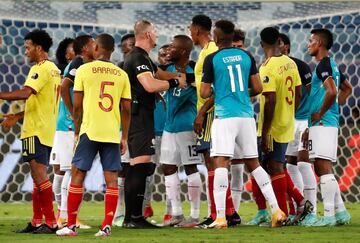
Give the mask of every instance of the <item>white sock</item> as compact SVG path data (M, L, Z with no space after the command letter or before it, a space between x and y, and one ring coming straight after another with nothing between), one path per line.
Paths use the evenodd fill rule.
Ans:
M312 164L305 162L298 162L297 165L303 179L304 188L303 190L305 199L308 200L313 204L314 208L313 212L316 214L317 212L317 183L316 179L315 174L312 168Z
M210 198L208 181L208 177L205 178L206 189L207 203L208 214L207 214L209 218L211 215L211 203Z
M153 175L146 177L146 184L144 196L143 208L144 208L151 205L151 200L153 188L154 175Z
M180 193L180 182L177 171L176 173L175 173L171 175L165 176L165 181L166 191L167 195L171 202L172 210L172 216L178 216L183 214L182 209Z
M344 211L346 211L346 206L345 208L344 202L341 196L341 193L338 183L337 184L335 198L335 212L338 213Z
M172 214L172 208L170 199L166 196L166 209L165 214L170 215Z
M58 210L61 208L61 186L63 179L64 176L62 175L54 174L53 183L53 191Z
M216 207L217 217L218 218L225 218L226 202L226 192L228 188L228 169L226 168L216 168L214 172L215 172L214 179L214 199Z
M254 178L258 185L264 197L267 201L270 206L272 214L276 212L279 208L273 189L269 176L261 166L258 166L256 169L251 172L251 174Z
M118 186L119 194L117 204L117 206L114 218L118 217L122 215L124 215L124 208L125 194L124 189L125 181L125 177L118 177Z
M335 200L336 188L338 185L336 180L334 176L334 174L327 174L320 177L320 186L324 207L324 216L334 216L334 210Z
M200 174L201 173L197 172L187 176L188 182L188 195L191 207L190 216L195 219L199 218L200 212L200 206L201 186L201 179Z
M296 188L303 194L304 185L303 182L302 176L299 170L297 165L292 165L294 164L287 163L286 165L288 173L292 180Z
M238 212L240 207L241 197L243 189L243 182L244 164L234 164L232 165L231 166L231 191L234 207L237 212Z
M67 217L68 191L69 186L71 179L71 171L69 170L65 172L61 186L61 202L60 217L66 219Z

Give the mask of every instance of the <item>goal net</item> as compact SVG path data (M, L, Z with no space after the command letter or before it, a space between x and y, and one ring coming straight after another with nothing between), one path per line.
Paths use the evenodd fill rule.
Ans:
M331 53L343 73L345 73L353 87L353 91L346 104L341 109L340 131L338 153L338 160L334 168L335 173L346 201L353 202L360 202L360 176L360 163L359 108L360 87L358 80L360 73L360 2L235 2L188 2L148 2L134 1L130 2L108 1L30 1L9 0L0 2L0 31L4 45L0 49L0 91L10 91L22 87L30 67L24 55L24 35L35 28L45 29L53 37L54 43L49 56L54 59L55 50L59 42L66 37L75 37L81 34L90 34L94 36L104 32L112 35L118 45L123 34L131 32L135 21L141 19L146 19L154 23L159 34L158 46L168 43L175 34L189 34L188 26L192 17L197 14L205 14L211 17L213 21L220 19L227 19L232 21L240 28L246 31L246 47L254 56L259 65L264 59L260 45L259 32L263 27L271 25L279 27L280 31L289 35L292 43L291 54L314 66L311 58L307 53L307 42L311 29L321 27L329 28L334 34L335 40ZM31 201L32 182L28 164L21 162L21 142L19 138L21 126L19 123L9 131L0 130L0 202L17 201ZM85 181L85 200L103 200L104 183L100 163L95 163ZM159 201L165 198L164 178L159 169L156 170L153 199ZM14 113L23 109L23 102L5 102L0 99L0 120L4 114ZM249 193L248 174L244 174L245 188L242 196L244 201L251 200L251 194ZM111 58L116 64L123 60L118 47ZM185 183L182 187L182 199L186 198L187 189ZM190 57L195 61L199 50L195 49ZM206 198L204 182L203 187L202 199ZM156 58L157 49L151 53L152 58ZM181 171L182 182L186 180L185 174ZM259 106L256 102L254 111L258 112ZM200 166L202 173L206 175L206 170Z

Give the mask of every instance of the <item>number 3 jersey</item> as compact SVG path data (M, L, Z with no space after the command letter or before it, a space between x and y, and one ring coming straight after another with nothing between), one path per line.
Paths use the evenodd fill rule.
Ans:
M229 48L225 48L213 53L206 57L204 64L202 82L213 84L215 103L215 115L218 119L237 117L250 118L254 117L252 104L250 100L248 89L249 85L250 76L258 73L254 58L247 52L241 49L240 48Z
M80 131L80 135L86 133L90 140L99 142L116 143L120 143L120 126L121 122L120 111L120 99L131 99L131 90L128 75L121 69L112 63L98 60L83 65L77 69L74 86L74 92L83 92L83 117Z
M197 99L196 92L196 88L192 86L189 86L185 88L173 88L168 90L165 95L166 105L166 117L164 131L172 133L182 132L187 131L193 131L193 123L197 112L196 107ZM174 64L170 64L162 67L162 69L169 72L177 72L176 68ZM194 69L195 63L191 61L185 68L186 73L194 73Z
M302 84L298 69L296 64L292 59L285 55L274 56L267 59L260 67L259 72L263 87L263 93L270 92L276 92L276 102L273 117L271 124L269 133L277 143L288 143L294 139L295 113L295 87ZM260 109L258 127L258 136L261 136L264 117L264 113L265 95L260 95Z

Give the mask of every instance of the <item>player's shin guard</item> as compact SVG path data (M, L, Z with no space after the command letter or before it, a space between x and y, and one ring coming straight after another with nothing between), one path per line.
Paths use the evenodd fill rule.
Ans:
M310 163L304 162L298 162L298 164L299 170L302 176L304 184L304 191L303 189L305 199L310 201L314 207L313 211L316 215L317 209L317 183L316 179L315 174Z
M182 209L180 194L180 182L177 171L176 173L166 176L165 177L165 181L166 191L168 198L171 202L172 211L171 215L174 216L178 216L183 214Z
M243 187L243 178L244 168L244 164L233 164L235 165L231 165L231 193L235 210L238 211L240 207L240 204Z
M262 210L266 209L266 200L267 200L270 206L272 214L274 214L279 208L279 206L272 186L270 181L269 176L261 166L258 166L256 169L251 172L252 178L252 186L255 200L258 205L258 210Z
M60 217L63 218L67 218L67 214L68 196L68 191L71 178L71 172L69 169L67 172L66 170L61 186L61 202Z
M68 201L68 227L72 227L77 224L76 223L77 216L79 208L80 205L83 197L83 186L81 185L76 185L70 184L69 188Z
M229 187L228 174L228 169L226 168L217 168L216 170L215 168L214 185L214 194L215 204L216 208L217 218L223 218L225 217L226 197L227 191Z
M64 176L62 175L54 174L53 183L53 191L55 200L57 204L57 207L58 211L60 210L61 206L61 186Z
M210 205L211 213L210 215L213 220L217 219L216 218L216 211L214 195L214 170L209 170L208 173L208 188L209 198L208 198Z
M287 202L286 198L287 184L286 176L284 172L283 172L276 175L271 176L271 181L278 204L280 208L286 215L287 217L288 213Z
M326 217L330 216L334 216L335 197L336 191L336 187L338 187L338 184L334 176L334 174L327 174L320 177L320 186L324 207L324 216Z
M105 198L105 217L101 227L102 230L106 225L112 226L112 222L114 217L117 205L118 195L119 197L119 192L117 187L109 187L106 189Z
M118 197L117 206L114 218L121 216L119 215L124 215L124 211L125 195L125 178L123 177L118 177L118 187L119 193Z
M188 175L188 192L189 200L191 205L191 209L190 216L195 219L199 218L200 212L200 206L201 186L201 181L200 174L201 173L197 172L190 175Z
M33 184L32 202L33 212L33 217L31 222L33 226L36 226L41 224L42 222L42 217L43 215L40 202L40 197L39 188L35 185L37 184Z
M49 180L42 182L39 186L40 202L42 211L45 217L45 222L48 226L52 228L53 227L57 224L56 221L53 208L53 197L52 186Z

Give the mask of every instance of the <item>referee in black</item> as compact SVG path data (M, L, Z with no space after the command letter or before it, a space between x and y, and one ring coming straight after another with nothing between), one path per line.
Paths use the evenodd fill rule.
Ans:
M128 142L130 157L130 167L126 175L125 184L125 202L126 212L123 227L130 228L154 228L156 227L144 219L143 214L143 203L146 181L146 177L153 174L155 167L152 161L152 157L155 153L154 144L155 139L154 128L154 120L155 98L157 92L168 90L169 88L178 87L182 88L186 87L186 78L185 74L180 75L166 72L160 69L153 63L148 54L156 45L157 35L154 25L146 20L141 20L136 22L134 27L135 41L135 46L132 50L126 57L124 61L124 69L127 73L129 77L131 85L132 102L132 111Z

